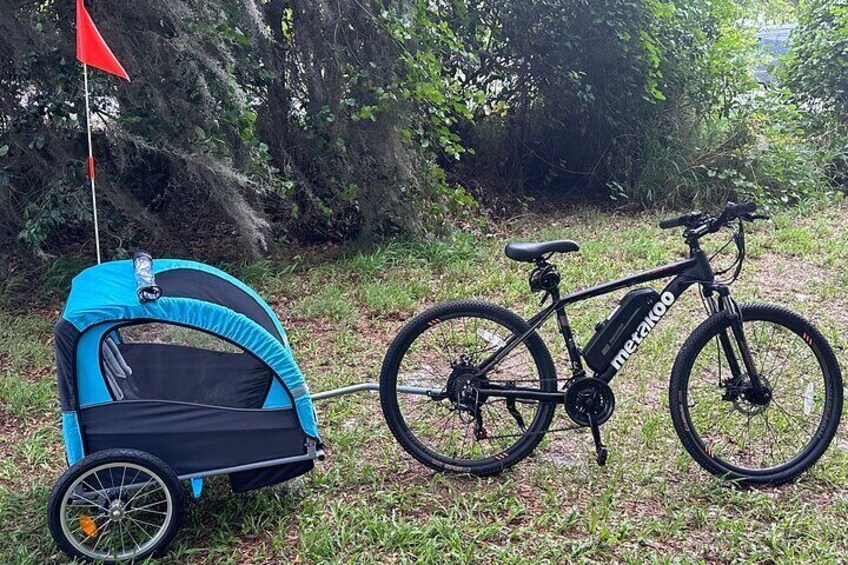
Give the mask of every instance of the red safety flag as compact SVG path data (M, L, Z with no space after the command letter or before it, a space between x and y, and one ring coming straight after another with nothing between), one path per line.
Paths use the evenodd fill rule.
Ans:
M76 16L77 26L76 30L77 48L77 59L83 63L120 77L128 81L131 79L112 52L99 32L84 5L83 0L76 0Z

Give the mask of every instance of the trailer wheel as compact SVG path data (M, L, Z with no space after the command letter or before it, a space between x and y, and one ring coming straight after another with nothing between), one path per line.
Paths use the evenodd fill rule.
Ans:
M184 516L186 501L182 485L173 470L164 462L150 454L130 449L109 449L89 455L69 468L61 477L51 492L48 513L49 528L55 541L69 556L104 563L136 562L163 552L176 535Z

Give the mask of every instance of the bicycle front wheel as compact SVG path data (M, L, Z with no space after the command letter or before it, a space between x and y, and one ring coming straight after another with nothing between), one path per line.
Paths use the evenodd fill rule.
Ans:
M833 439L841 417L843 398L842 378L835 355L824 337L804 318L781 307L766 305L749 305L740 308L745 338L760 382L772 393L767 401L756 400L750 377L742 364L742 354L732 331L733 316L725 311L712 316L694 331L685 343L675 362L671 377L669 396L672 419L677 433L687 451L703 467L711 473L749 484L779 484L793 479L811 467L823 454ZM723 334L741 368L735 376L721 339Z
M482 363L505 345L512 336L525 334L530 328L522 318L499 306L475 301L461 301L436 306L417 316L404 327L390 346L383 364L380 380L380 393L383 412L392 433L404 449L420 462L439 471L465 472L481 476L499 473L529 455L542 439L554 415L556 403L486 397L473 393L477 389L492 385L552 392L557 390L556 374L549 351L535 331L483 376L479 370ZM403 393L404 387L421 388L439 392L436 396Z

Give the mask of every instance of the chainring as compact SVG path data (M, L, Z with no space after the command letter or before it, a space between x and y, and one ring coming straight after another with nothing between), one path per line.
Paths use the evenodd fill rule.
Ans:
M604 423L612 416L615 406L615 397L613 391L607 383L599 379L591 377L585 377L572 381L566 390L564 406L569 418L581 426L590 426L590 414L594 419L597 426Z

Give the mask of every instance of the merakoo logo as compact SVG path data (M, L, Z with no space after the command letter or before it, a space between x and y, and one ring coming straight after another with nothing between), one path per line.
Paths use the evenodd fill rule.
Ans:
M660 300L652 307L650 311L618 353L611 363L615 370L619 370L624 363L632 354L664 315L668 309L676 300L675 296L670 292L666 291L660 296Z

